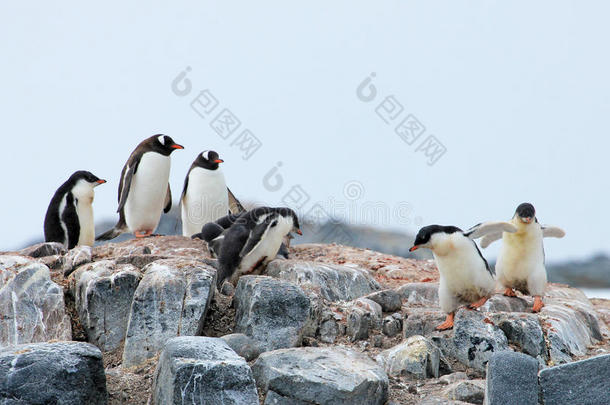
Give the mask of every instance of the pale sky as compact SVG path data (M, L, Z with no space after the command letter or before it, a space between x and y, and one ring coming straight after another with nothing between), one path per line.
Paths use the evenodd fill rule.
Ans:
M563 227L568 235L561 240L546 239L547 261L579 258L610 249L608 205L609 196L610 58L608 51L610 5L601 1L518 1L493 3L486 1L372 1L294 2L110 2L94 5L77 2L4 2L0 4L0 67L3 158L0 162L2 191L0 250L17 248L41 234L45 211L56 188L76 170L89 170L109 183L96 189L95 218L116 218L116 190L122 165L140 140L157 133L168 134L187 149L173 153L171 184L176 204L188 168L198 153L208 148L219 152L229 186L242 199L278 206L291 187L299 184L310 197L301 211L308 211L318 201L353 220L415 233L420 225L436 223L468 227L482 221L510 218L519 202L533 202L541 222ZM411 113L425 126L425 132L409 146L393 129ZM242 124L225 140L209 124L226 107ZM189 105L205 89L219 102L209 116L200 117ZM433 134L447 152L431 167L420 147ZM247 128L263 145L245 161L237 137ZM172 80L189 66L190 93L180 97L172 91ZM406 222L363 214L373 205L389 212L408 210ZM356 89L372 73L376 96L370 103L357 98ZM400 104L386 123L376 113L377 106L390 95ZM279 161L283 182L275 192L262 179ZM483 252L492 259L498 247Z

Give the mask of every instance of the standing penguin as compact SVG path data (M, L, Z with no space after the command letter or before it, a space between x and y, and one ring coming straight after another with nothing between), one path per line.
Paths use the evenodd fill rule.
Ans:
M217 286L219 290L226 279L234 285L236 285L238 278L244 274L259 272L267 263L275 258L279 250L285 236L292 232L302 235L296 213L288 208L280 208L260 207L242 214L223 235L223 240L218 253L219 267Z
M539 312L544 305L542 300L546 287L547 279L543 241L543 237L551 237L562 238L566 233L558 227L546 226L541 226L536 218L534 205L527 203L522 203L517 208L513 217L509 222L518 229L515 233L498 232L492 233L484 237L481 241L481 246L485 248L495 241L501 238L503 242L496 264L498 280L505 288L504 295L509 296L516 296L515 289L523 293L534 297L533 312Z
M504 222L478 224L464 233L460 228L453 226L430 225L423 228L418 232L413 246L410 251L420 248L427 248L432 250L440 274L439 289L439 301L441 309L448 314L445 321L437 326L436 330L444 330L452 328L456 309L463 304L468 304L469 308L474 309L482 306L493 292L495 287L495 282L492 271L473 240L481 237L487 234L499 231L513 232L517 229L511 224Z
M58 242L71 249L78 245L93 246L95 237L93 209L92 205L94 198L94 188L107 182L87 171L77 171L64 183L57 189L47 209L44 225L45 242Z
M228 214L229 210L229 194L223 173L219 165L224 162L215 151L205 151L197 156L185 178L184 186L181 198L182 236L190 237L195 234L201 232L202 226Z
M119 206L117 211L119 215L119 221L112 229L97 237L97 240L110 240L126 232L132 232L137 237L151 236L159 224L162 211L166 213L171 209L172 202L171 191L168 183L171 163L170 153L178 149L185 149L180 145L176 144L171 137L164 135L154 135L141 142L131 154L122 171L118 193Z

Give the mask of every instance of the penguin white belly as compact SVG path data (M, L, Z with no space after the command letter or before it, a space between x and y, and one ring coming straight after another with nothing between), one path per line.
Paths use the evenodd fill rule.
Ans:
M171 161L169 156L165 156L155 152L147 152L142 156L135 175L133 176L131 185L125 205L124 210L126 223L131 232L142 231L147 231L154 232L159 223L167 192Z
M524 293L534 295L541 295L544 291L546 284L546 271L544 265L544 256L542 240L542 230L538 227L531 226L525 231L520 230L518 233L505 233L503 236L503 244L498 259L496 267L498 275L498 279L504 287L514 288Z
M82 181L73 188L72 192L77 201L76 205L76 209L78 217L80 230L77 245L93 246L95 238L94 217L92 204L94 199L94 190L90 185Z
M183 231L183 235L189 237L194 234L199 233L204 225L228 214L229 210L228 193L224 175L220 169L214 170L209 170L197 167L190 171L187 191L182 202L181 211Z

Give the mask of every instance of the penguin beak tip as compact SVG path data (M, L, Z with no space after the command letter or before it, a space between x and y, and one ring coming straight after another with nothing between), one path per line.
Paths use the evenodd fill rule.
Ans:
M214 162L219 164L220 163L224 163L224 160L220 159L216 159Z
M408 250L411 252L412 252L418 249L420 247L416 245L412 247Z
M301 230L300 229L296 230L296 232L297 234L302 236L303 234Z
M184 147L183 146L178 144L175 144L171 146L174 149L184 149Z
M104 184L108 181L101 179L97 181L97 184Z

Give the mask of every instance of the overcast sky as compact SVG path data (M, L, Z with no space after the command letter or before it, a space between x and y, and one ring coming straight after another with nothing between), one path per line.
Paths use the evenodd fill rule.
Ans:
M97 6L76 2L4 2L0 3L1 113L3 156L0 162L2 195L0 250L16 248L41 234L45 210L56 188L75 171L83 168L109 181L96 189L95 218L115 218L118 177L129 154L141 140L156 133L167 133L186 148L173 154L171 185L177 201L185 174L196 154L208 148L220 152L228 184L241 199L280 205L286 194L301 191L300 212L309 212L316 204L360 222L413 232L421 225L436 223L467 227L482 221L510 218L519 202L533 202L540 221L566 228L566 238L546 241L547 260L554 261L610 251L608 200L610 105L608 2L545 1L479 2L346 1L325 2L196 2L179 4L154 2L104 2ZM214 131L214 119L228 109L241 126ZM372 219L371 208L393 214ZM261 147L242 150L255 136ZM402 121L411 126L409 132L400 131ZM189 82L175 78L184 71ZM498 247L485 251L492 258ZM268 174L280 162L277 172Z

